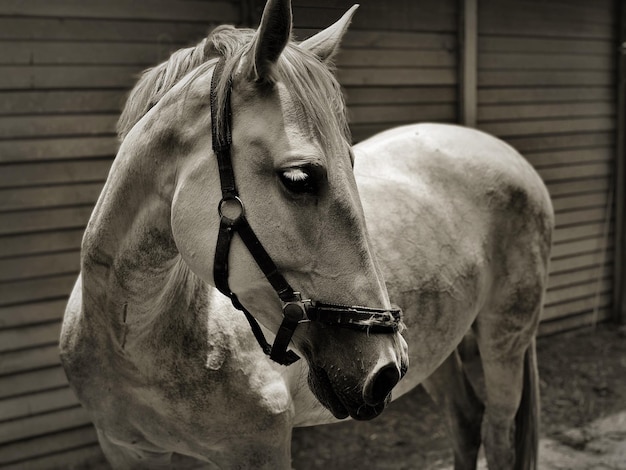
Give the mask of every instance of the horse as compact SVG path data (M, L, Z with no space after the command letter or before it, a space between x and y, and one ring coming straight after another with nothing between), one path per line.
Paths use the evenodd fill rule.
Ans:
M350 148L343 99L331 64L356 8L351 8L338 22L299 44L290 40L291 9L288 1L269 0L257 31L219 27L197 46L175 52L168 61L146 72L131 93L117 127L122 144L83 238L81 271L67 305L60 341L62 361L71 386L93 420L102 449L113 468L166 468L182 454L214 468L291 468L290 445L292 427L331 423L346 418L373 419L387 404L421 383L443 411L452 438L456 470L473 468L483 439L490 468L536 468L538 401L535 337L545 287L554 216L547 190L532 167L509 145L478 131L451 125L419 124L386 131ZM457 347L473 332L480 353L486 392L484 404L465 375ZM224 193L218 163L226 147L231 158L240 193ZM238 223L243 218L274 269L268 274L249 251ZM281 286L294 284L307 297L326 301L312 302L291 290L285 300L275 288L277 272ZM228 251L219 255L220 232ZM403 308L403 321L388 299ZM271 347L260 335L275 341Z

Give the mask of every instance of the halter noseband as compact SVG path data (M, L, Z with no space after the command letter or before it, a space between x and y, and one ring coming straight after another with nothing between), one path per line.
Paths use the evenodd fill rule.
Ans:
M402 321L402 314L400 309L385 309L331 304L302 299L300 293L295 291L280 273L277 267L254 233L246 218L244 205L237 192L231 157L232 134L231 129L231 103L232 77L228 78L223 109L217 109L217 82L224 69L225 60L221 58L215 68L211 82L210 100L213 149L218 161L222 197L218 206L220 221L213 271L215 284L218 290L231 299L234 306L245 314L254 335L265 354L278 364L289 365L300 359L296 353L287 349L295 330L301 322L316 321L330 325L375 333L392 333L397 332ZM257 321L253 316L238 300L236 295L230 290L228 282L228 258L232 237L236 231L282 302L283 320L276 335L273 347L267 342ZM221 130L217 125L221 122Z

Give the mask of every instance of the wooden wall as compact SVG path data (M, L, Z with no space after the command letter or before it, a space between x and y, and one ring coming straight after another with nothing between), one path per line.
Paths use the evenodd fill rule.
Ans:
M616 6L614 0L562 0L549 2L540 0L478 0L478 127L502 138L518 149L537 169L549 188L556 212L556 225L550 279L543 319L540 331L544 334L572 328L607 318L610 314L613 252L612 221L612 189L611 176L616 150L616 91L615 76L616 54Z
M117 148L113 129L125 95L141 70L166 58L172 50L199 41L212 26L223 23L255 23L263 2L259 0L90 0L6 0L0 3L0 469L49 469L88 464L101 458L93 429L69 389L58 360L57 343L62 313L77 272L81 234ZM542 333L549 333L589 322L597 300L600 320L608 315L611 274L611 232L606 232L607 206L615 142L615 89L613 79L614 28L612 0L596 0L591 7L585 0L478 0L478 126L511 142L527 156L547 181L558 212L552 275ZM339 76L345 88L354 138L358 141L384 128L417 121L457 122L459 94L458 0L363 0L338 58ZM302 39L335 21L353 2L349 0L294 0L295 37ZM602 254L605 238L610 250Z

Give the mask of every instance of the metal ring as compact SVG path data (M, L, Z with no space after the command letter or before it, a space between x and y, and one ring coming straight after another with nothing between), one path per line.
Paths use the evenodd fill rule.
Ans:
M224 196L220 201L218 205L218 213L223 220L232 225L236 223L244 216L245 210L244 205L241 199L237 196Z

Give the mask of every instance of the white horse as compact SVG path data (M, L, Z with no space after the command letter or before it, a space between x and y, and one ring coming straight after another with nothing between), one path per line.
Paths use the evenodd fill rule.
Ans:
M355 169L345 130L345 109L338 85L328 66L350 21L354 7L335 24L299 45L290 42L291 12L289 1L269 0L258 32L221 27L196 47L176 52L169 61L146 73L132 93L119 123L123 142L84 236L81 272L68 304L61 337L61 359L73 388L94 421L103 450L114 468L168 468L175 454L196 458L214 468L290 468L291 428L333 422L343 418L370 419L382 412L394 386L394 399L421 382L445 411L455 449L455 469L475 468L485 410L484 442L491 469L532 468L536 465L537 375L534 340L546 279L553 215L546 189L530 165L508 145L483 133L454 126L416 125L388 131L354 147ZM243 215L287 283L307 296L335 304L278 298L244 233L233 237L228 254L216 257L219 231L226 231L216 210L225 186L216 162L227 134L232 120L232 164L239 192L219 204L222 218L237 220ZM259 320L267 337L278 333L275 358L285 359L283 327L295 329L291 344L305 359L285 367L266 358L246 320L214 286L224 284L222 264L226 264L225 292ZM483 406L464 377L455 348L473 326L480 351L488 399ZM391 308L377 257L393 301L405 310L406 331ZM402 381L408 360L405 338L409 344L411 367ZM289 324L293 305L301 317ZM212 78L219 56L221 72ZM209 99L212 79L216 100Z

